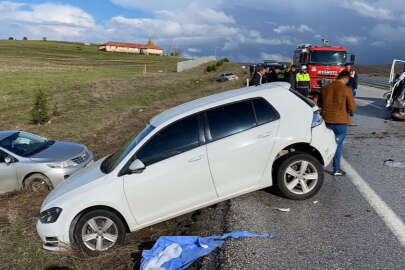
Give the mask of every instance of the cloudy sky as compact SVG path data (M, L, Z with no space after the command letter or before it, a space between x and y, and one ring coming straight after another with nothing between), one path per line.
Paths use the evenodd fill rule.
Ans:
M142 43L151 38L166 50L170 43L180 47L186 57L195 57L211 55L216 51L219 57L227 56L234 61L260 61L264 59L289 60L297 43L305 43L320 44L321 38L329 39L332 44L344 46L357 55L357 62L363 64L390 63L393 58L405 58L405 0L359 0L353 1L337 0L175 0L24 0L13 1L0 1L0 38L5 39L12 36L20 40L24 35L31 39L40 39L45 36L50 40L86 41L95 42L117 41Z

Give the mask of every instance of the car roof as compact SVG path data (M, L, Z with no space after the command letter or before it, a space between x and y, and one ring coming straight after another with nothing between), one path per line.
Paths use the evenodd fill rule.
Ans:
M275 83L263 84L264 85L247 87L235 90L227 91L201 98L188 102L172 108L161 113L151 119L150 124L156 127L168 121L181 115L191 113L196 110L203 107L210 107L210 105L214 106L219 102L233 99L242 96L250 95L253 96L264 90L272 90L272 92L284 91L285 89L289 89L290 85L288 83L280 82Z
M0 141L8 137L17 132L19 131L0 131Z

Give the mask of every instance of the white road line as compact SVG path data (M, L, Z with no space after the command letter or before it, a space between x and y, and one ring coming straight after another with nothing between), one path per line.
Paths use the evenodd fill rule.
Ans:
M342 159L342 165L346 171L348 177L362 195L374 209L377 213L383 220L387 226L397 238L402 246L405 247L405 225L403 221L396 214L376 193L367 183L343 157Z

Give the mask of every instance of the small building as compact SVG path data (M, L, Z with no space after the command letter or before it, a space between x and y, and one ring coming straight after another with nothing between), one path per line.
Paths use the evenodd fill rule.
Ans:
M103 51L112 52L121 52L138 54L147 55L159 55L159 56L163 55L163 49L158 46L154 44L142 44L130 43L112 42L108 42L99 46L99 50Z

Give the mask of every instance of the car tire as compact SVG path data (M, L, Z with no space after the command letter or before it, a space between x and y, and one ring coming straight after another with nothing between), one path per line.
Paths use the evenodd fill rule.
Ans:
M36 192L41 191L43 192L50 191L53 187L49 179L49 178L42 174L38 173L34 173L25 179L24 184L24 188L29 191L32 192Z
M310 198L317 194L321 188L324 180L324 172L323 167L319 161L316 158L309 154L300 152L294 152L281 157L277 165L275 173L277 186L283 195L289 199L298 200L302 200Z
M74 238L76 243L81 250L91 255L106 251L123 244L125 240L126 228L121 218L111 211L102 209L98 209L89 212L80 217L74 229Z
M393 119L399 121L405 121L405 109L395 109L392 114Z

